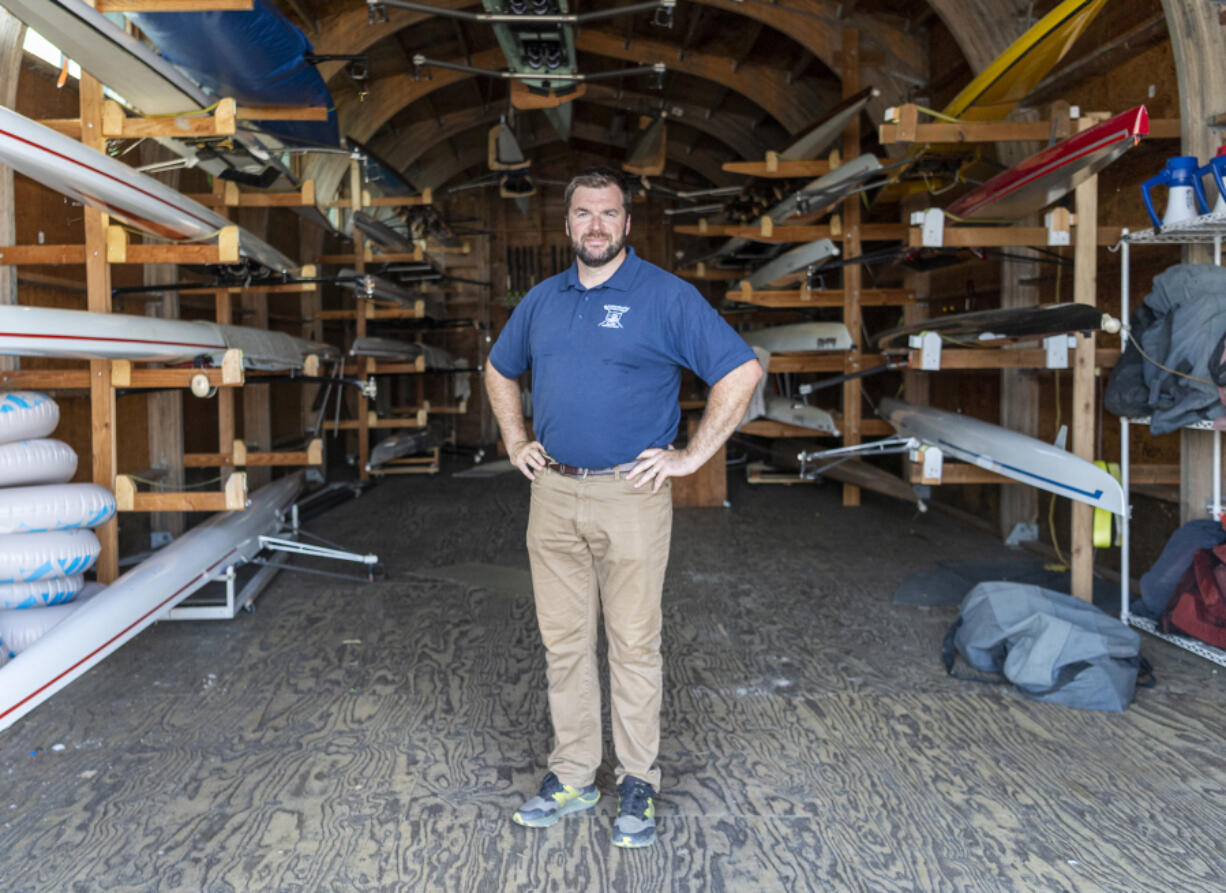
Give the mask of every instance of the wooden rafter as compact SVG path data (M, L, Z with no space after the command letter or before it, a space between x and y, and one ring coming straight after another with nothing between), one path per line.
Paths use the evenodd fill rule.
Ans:
M408 178L419 187L437 190L458 177L464 170L484 163L486 148L484 144L478 145L472 140L465 139L460 141L464 147L458 156L433 158L427 163L406 171ZM694 171L707 181L716 185L731 185L743 179L726 173L720 168L727 156L717 155L706 149L696 148L689 153L675 140L670 139L667 151L669 160ZM607 147L607 131L602 125L585 121L576 121L572 135L574 139ZM540 132L525 136L520 134L520 143L525 152L538 150L561 141L552 128L542 128ZM624 148L624 141L618 146Z
M732 71L736 73L749 55L765 27L761 21L755 20L752 24L741 30L737 39L736 44L729 55L732 62Z

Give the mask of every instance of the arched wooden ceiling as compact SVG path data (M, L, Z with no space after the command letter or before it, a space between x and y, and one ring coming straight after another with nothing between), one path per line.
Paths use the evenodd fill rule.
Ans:
M760 157L768 149L782 149L841 99L841 31L850 27L860 30L862 81L879 89L871 114L900 101L927 78L926 42L914 23L932 14L924 0L843 2L819 0L688 0L677 5L672 29L653 26L650 12L613 18L577 29L576 42L581 72L605 72L658 61L668 66L662 90L654 91L648 77L593 81L584 100L575 104L576 124L602 129L611 110L629 115L667 111L684 148L670 155L669 173L696 186L713 184L721 162ZM474 170L458 168L453 177L475 176L484 166L484 133L470 122L490 122L507 109L505 82L434 66L425 79L416 79L412 59L415 54L492 70L505 67L490 26L389 7L387 22L371 23L367 5L355 3L338 12L328 0L279 0L282 9L304 29L318 55L368 55L369 78L356 83L342 60L320 63L336 104L342 133L371 146L417 185L438 146L455 158L477 157ZM325 196L344 180L342 158L313 159L307 172ZM625 147L607 139L598 141L614 166L624 158ZM426 0L441 8L480 10L474 0ZM590 0L580 11L624 6L629 0Z

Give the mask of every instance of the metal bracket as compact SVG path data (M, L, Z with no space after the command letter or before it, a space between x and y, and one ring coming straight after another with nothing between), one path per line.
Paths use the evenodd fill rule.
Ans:
M1071 244L1071 234L1068 224L1071 217L1065 209L1058 209L1044 214L1044 224L1047 230L1047 243L1049 247L1067 246Z
M1025 542L1038 542L1038 524L1034 523L1018 522L1005 540L1005 545L1012 547L1019 546Z
M1046 368L1053 369L1069 369L1069 349L1076 346L1076 335L1059 334L1043 338L1043 344L1046 354Z
M326 558L370 565L374 565L379 563L378 555L368 553L363 555L345 550L315 545L297 540L261 535L258 540L262 548L275 551L320 558Z
M942 340L938 332L926 331L909 336L908 343L911 348L919 351L919 369L926 371L938 371L941 367Z
M652 25L672 29L674 22L674 16L676 0L662 0L660 6L655 10L652 20Z
M916 438L899 436L833 449L798 453L797 458L800 463L800 478L805 479L815 479L825 470L851 458L861 455L882 455L906 452L920 448L920 443ZM810 470L807 465L815 460L836 459L818 468Z
M345 69L350 78L356 81L366 81L369 77L369 56L365 54L326 54L304 53L303 58L308 65L317 65L326 61L344 61L348 63Z
M915 449L911 450L910 460L921 466L921 484L939 485L942 481L943 461L943 454L939 447L929 444L921 444Z
M930 208L923 211L913 212L910 219L910 225L921 227L922 247L943 247L943 235L945 216L943 210L936 208Z
M393 7L421 13L476 23L529 25L546 24L578 26L600 20L654 10L657 18L663 13L668 17L670 28L672 15L677 0L653 0L621 7L614 7L581 13L548 13L538 14L532 11L509 13L473 12L406 0L368 0L368 6L371 10L372 22L375 8ZM385 8L383 14L385 22L387 14Z
M367 0L368 10L368 23L372 25L387 23L389 18L386 6L378 0Z
M429 79L429 71L432 66L473 75L512 80L534 80L550 82L577 83L618 78L643 74L652 74L656 79L656 90L662 85L663 75L666 71L666 66L662 61L649 66L640 66L618 70L586 73L563 73L555 71L542 72L534 71L521 72L484 69L462 64L427 58L422 54L415 54L412 58L414 69L414 80Z

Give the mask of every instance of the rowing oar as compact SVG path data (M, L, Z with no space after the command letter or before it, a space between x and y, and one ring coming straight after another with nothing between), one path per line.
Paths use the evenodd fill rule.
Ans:
M909 363L907 360L899 360L885 363L862 370L829 378L816 382L799 385L798 392L801 396L806 396L818 390L838 385L848 381L887 371L895 370L908 367Z

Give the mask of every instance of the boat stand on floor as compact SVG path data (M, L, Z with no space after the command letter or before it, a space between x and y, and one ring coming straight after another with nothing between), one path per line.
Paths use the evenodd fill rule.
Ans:
M297 502L290 507L290 525L284 536L259 536L261 551L250 562L230 564L197 593L171 610L168 615L169 620L231 620L241 611L254 611L254 601L272 581L279 571L286 570L335 578L369 582L383 575L378 555L355 553L301 529L299 524L298 507ZM363 564L367 570L365 575L345 574L314 568L299 567L288 563L293 555ZM266 552L272 553L270 558L261 557ZM243 572L248 568L256 568L253 572Z

